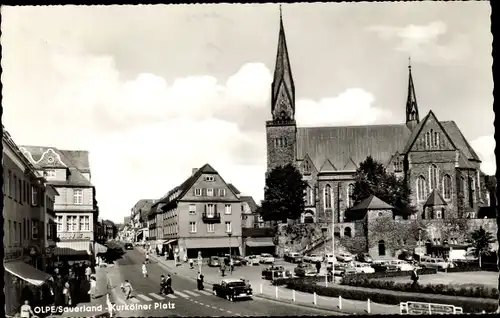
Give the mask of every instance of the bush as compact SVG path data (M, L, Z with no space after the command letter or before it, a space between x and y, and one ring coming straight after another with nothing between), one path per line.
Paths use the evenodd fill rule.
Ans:
M399 271L395 272L385 272L365 273L349 274L344 276L343 282L349 281L351 279L358 279L362 278L371 279L383 278L396 277L403 277L407 276L410 277L411 275L411 271ZM423 275L436 274L438 270L434 269L425 268L423 269L418 270L418 275Z
M292 282L296 283L313 284L317 283L318 282L324 282L325 280L325 276L305 276L307 277L303 277L283 278L278 278L272 281L272 285L277 286L281 286L286 285Z
M497 300L493 299L469 298L441 298L437 295L428 295L424 293L417 294L413 293L395 293L391 291L371 290L354 288L345 286L331 286L327 287L319 285L315 285L298 281L291 281L287 284L287 288L303 292L312 293L316 292L319 296L336 297L340 296L347 299L366 301L368 299L377 303L398 305L402 302L410 301L436 303L443 303L461 307L467 313L479 313L484 310L487 312L493 312L498 308ZM405 284L408 289L411 283ZM425 288L422 290L418 292L426 292ZM446 286L443 286L444 290L446 290Z

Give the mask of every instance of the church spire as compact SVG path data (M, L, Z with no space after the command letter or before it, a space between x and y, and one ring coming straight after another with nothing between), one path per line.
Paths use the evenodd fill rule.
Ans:
M409 64L408 66L409 74L408 93L406 107L406 123L407 127L411 130L419 123L419 117L418 108L415 91L412 75L411 68L411 58L409 58Z
M280 12L280 25L276 61L272 86L272 113L274 118L282 117L283 111L286 113L286 117L293 120L295 109L295 88L288 53L284 28L283 22L281 4L279 8Z

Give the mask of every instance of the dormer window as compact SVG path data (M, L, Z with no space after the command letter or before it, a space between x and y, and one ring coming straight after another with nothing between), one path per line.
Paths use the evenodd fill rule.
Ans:
M52 169L47 169L49 170L45 170L44 173L44 177L51 178L56 176L56 171Z
M205 181L212 182L216 181L215 180L215 177L213 176L206 176L205 179Z

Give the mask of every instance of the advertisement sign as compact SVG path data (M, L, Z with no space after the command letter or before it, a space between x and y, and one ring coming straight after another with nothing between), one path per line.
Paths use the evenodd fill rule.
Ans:
M93 237L93 233L91 232L65 232L61 233L58 233L58 236L60 240L67 240L86 239L91 240Z

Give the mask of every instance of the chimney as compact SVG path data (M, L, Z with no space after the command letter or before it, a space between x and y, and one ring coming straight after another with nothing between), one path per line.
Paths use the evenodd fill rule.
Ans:
M198 170L198 168L192 168L192 175L194 175Z

